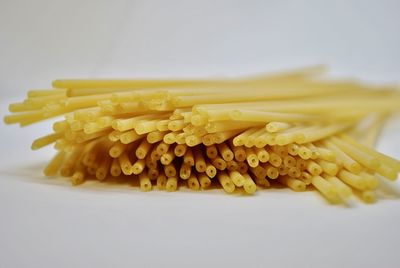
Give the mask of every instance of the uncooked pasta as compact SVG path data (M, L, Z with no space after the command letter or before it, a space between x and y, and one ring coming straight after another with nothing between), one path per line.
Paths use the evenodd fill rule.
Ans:
M253 194L258 190L280 185L298 193L312 188L332 204L346 203L354 196L367 203L375 202L380 181L396 179L400 170L400 161L376 151L373 147L385 119L400 109L400 95L394 86L372 86L356 81L328 79L322 76L322 68L315 67L274 74L237 79L188 80L55 80L48 90L29 90L25 101L9 105L10 114L3 119L8 124L16 123L25 126L50 118L62 117L52 124L53 132L33 140L32 149L36 150L51 144L58 152L44 169L45 176L68 176L73 185L79 185L88 180L106 181L112 177L122 177L130 181L137 181L141 191L156 189L171 192L184 187L197 192L220 186L228 194ZM370 125L365 131L366 121Z

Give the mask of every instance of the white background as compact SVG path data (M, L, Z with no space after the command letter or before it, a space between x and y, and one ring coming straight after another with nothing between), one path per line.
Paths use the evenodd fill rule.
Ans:
M41 170L53 153L51 147L35 153L29 150L31 140L50 131L49 122L23 129L1 125L0 186L0 267L203 267L207 266L230 267L378 267L400 267L398 244L400 239L400 198L383 199L371 206L356 203L351 207L330 206L314 192L297 194L284 190L261 191L253 197L228 196L219 191L192 193L184 190L173 194L161 192L142 193L128 185L89 185L73 188L64 180L43 178ZM324 63L330 66L335 76L349 76L376 83L399 81L400 65L400 1L394 1L182 1L56 1L44 0L34 1L0 0L0 111L2 116L6 113L7 103L20 100L27 89L48 87L52 79L61 78L115 77L234 76ZM379 146L382 151L400 159L399 122L393 121L386 129Z

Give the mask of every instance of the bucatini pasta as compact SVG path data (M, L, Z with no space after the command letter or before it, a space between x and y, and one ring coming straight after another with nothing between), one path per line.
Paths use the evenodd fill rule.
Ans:
M183 186L195 191L204 190L218 184L227 193L254 194L258 188L267 188L278 184L297 192L314 189L332 204L345 203L354 196L367 203L375 202L380 181L387 179L392 180L396 179L400 170L400 161L376 151L373 147L385 119L400 109L400 93L393 86L370 86L354 81L331 80L321 77L323 67L314 67L275 74L238 79L192 80L54 80L51 89L30 90L23 102L10 104L9 109L12 113L3 119L8 124L18 123L25 126L47 119L64 115L64 119L53 123L53 132L37 139L31 144L34 151L52 143L58 152L44 170L46 176L60 175L70 177L72 185L78 185L90 179L105 180L110 177L123 177L129 180L137 180L141 191L156 189L172 192Z

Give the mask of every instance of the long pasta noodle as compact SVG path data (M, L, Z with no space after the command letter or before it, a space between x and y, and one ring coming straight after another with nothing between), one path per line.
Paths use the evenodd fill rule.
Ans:
M332 204L346 203L354 196L366 203L376 202L384 180L396 180L400 171L400 161L377 151L373 147L384 121L400 109L400 94L395 85L369 85L351 80L339 79L331 80L320 76L325 69L318 66L285 72L241 78L207 79L142 79L106 80L58 79L48 88L29 90L24 100L9 105L10 114L4 117L4 123L25 126L51 118L60 117L52 125L52 132L34 140L31 147L34 151L51 144L58 152L44 169L45 176L59 175L70 178L71 185L78 185L93 179L98 183L118 183L126 180L129 185L137 185L141 191L149 191L154 188L171 192L184 188L196 191L219 188L228 193L243 194L256 194L257 189L273 188L277 185L299 192L313 189Z

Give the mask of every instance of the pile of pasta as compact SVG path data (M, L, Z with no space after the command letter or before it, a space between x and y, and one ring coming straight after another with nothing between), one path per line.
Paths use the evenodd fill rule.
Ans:
M73 185L78 185L89 179L105 180L121 176L131 181L136 181L142 191L148 191L154 188L175 191L180 187L186 187L195 191L218 187L229 193L253 194L258 188L287 187L296 192L314 189L332 203L345 203L354 195L368 203L376 201L376 190L383 179L395 180L400 170L400 161L372 149L385 119L400 108L400 95L394 86L373 86L350 80L334 80L323 77L323 68L315 67L238 79L182 80L55 80L52 84L52 89L28 91L28 97L23 102L10 104L9 109L12 113L4 118L6 124L18 123L23 126L54 117L64 115L63 119L53 123L53 133L39 138L33 142L32 149L36 150L52 143L58 152L43 172L48 176L59 174L70 178Z

